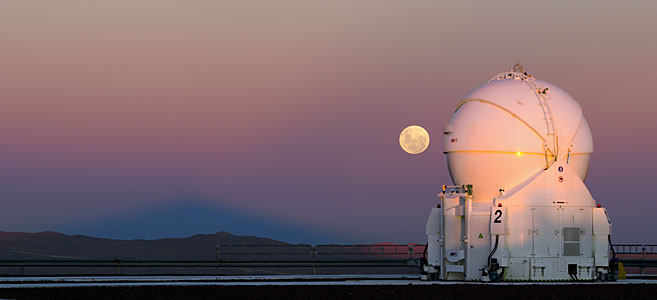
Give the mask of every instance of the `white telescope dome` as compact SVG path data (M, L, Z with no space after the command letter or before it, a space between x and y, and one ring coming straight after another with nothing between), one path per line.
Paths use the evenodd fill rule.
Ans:
M587 175L591 153L593 153L593 143L590 129L578 103L562 89L545 81L537 80L522 71L502 73L470 92L458 106L449 124L445 125L444 151L447 155L448 169L455 185L472 184L474 189L474 201L489 201L499 194L500 189L508 190L550 166L556 161L569 165L577 174L583 182Z

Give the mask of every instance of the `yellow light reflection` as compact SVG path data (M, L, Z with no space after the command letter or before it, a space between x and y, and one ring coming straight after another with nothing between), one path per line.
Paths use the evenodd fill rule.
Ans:
M523 154L520 152L515 153L518 155L516 156L520 156Z

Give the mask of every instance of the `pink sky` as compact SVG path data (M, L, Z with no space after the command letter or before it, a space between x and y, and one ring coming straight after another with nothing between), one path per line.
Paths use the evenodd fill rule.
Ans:
M539 78L561 86L579 101L594 133L595 151L587 184L597 200L609 209L617 241L657 242L657 233L643 226L657 208L650 189L657 177L656 143L657 109L653 88L657 66L657 5L649 1L541 2L513 1L441 3L430 1L61 1L1 1L0 6L0 167L0 231L41 231L155 208L184 197L269 219L341 234L363 241L422 242L427 214L442 184L450 183L441 146L441 131L462 96L497 73L508 70L518 59ZM434 138L427 152L417 156L404 155L397 142L399 132L410 123L424 126Z

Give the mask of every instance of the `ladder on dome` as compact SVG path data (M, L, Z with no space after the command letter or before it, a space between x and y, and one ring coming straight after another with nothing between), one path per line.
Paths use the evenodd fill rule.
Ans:
M538 87L532 78L528 78L525 82L529 85L537 97L539 101L539 105L540 105L543 111L545 117L547 129L547 135L555 135L555 130L553 121L551 108L549 102L551 100L548 94L550 89L544 88L542 89Z
M546 124L547 130L546 136L552 136L553 140L553 148L554 152L552 154L556 157L558 154L558 141L556 135L556 130L553 119L553 113L550 105L549 88L541 88L537 86L533 77L525 72L521 63L516 63L510 72L518 73L523 75L523 82L527 83L530 87L530 88L536 96L539 102L539 104L543 112Z
M555 123L553 116L554 113L550 105L551 99L549 95L549 88L542 88L538 87L532 75L527 74L520 63L516 63L512 69L508 72L498 74L489 80L488 82L496 80L513 79L520 80L528 85L530 89L536 96L543 113L547 131L546 135L552 137L551 146L547 141L544 145L546 158L546 169L550 166L548 156L553 155L556 161L558 154L558 141Z

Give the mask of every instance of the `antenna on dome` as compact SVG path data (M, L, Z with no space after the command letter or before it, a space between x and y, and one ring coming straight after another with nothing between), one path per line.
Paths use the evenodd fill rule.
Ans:
M521 62L519 60L513 67L511 71L511 72L520 73L526 75L528 75L526 71L525 71Z

